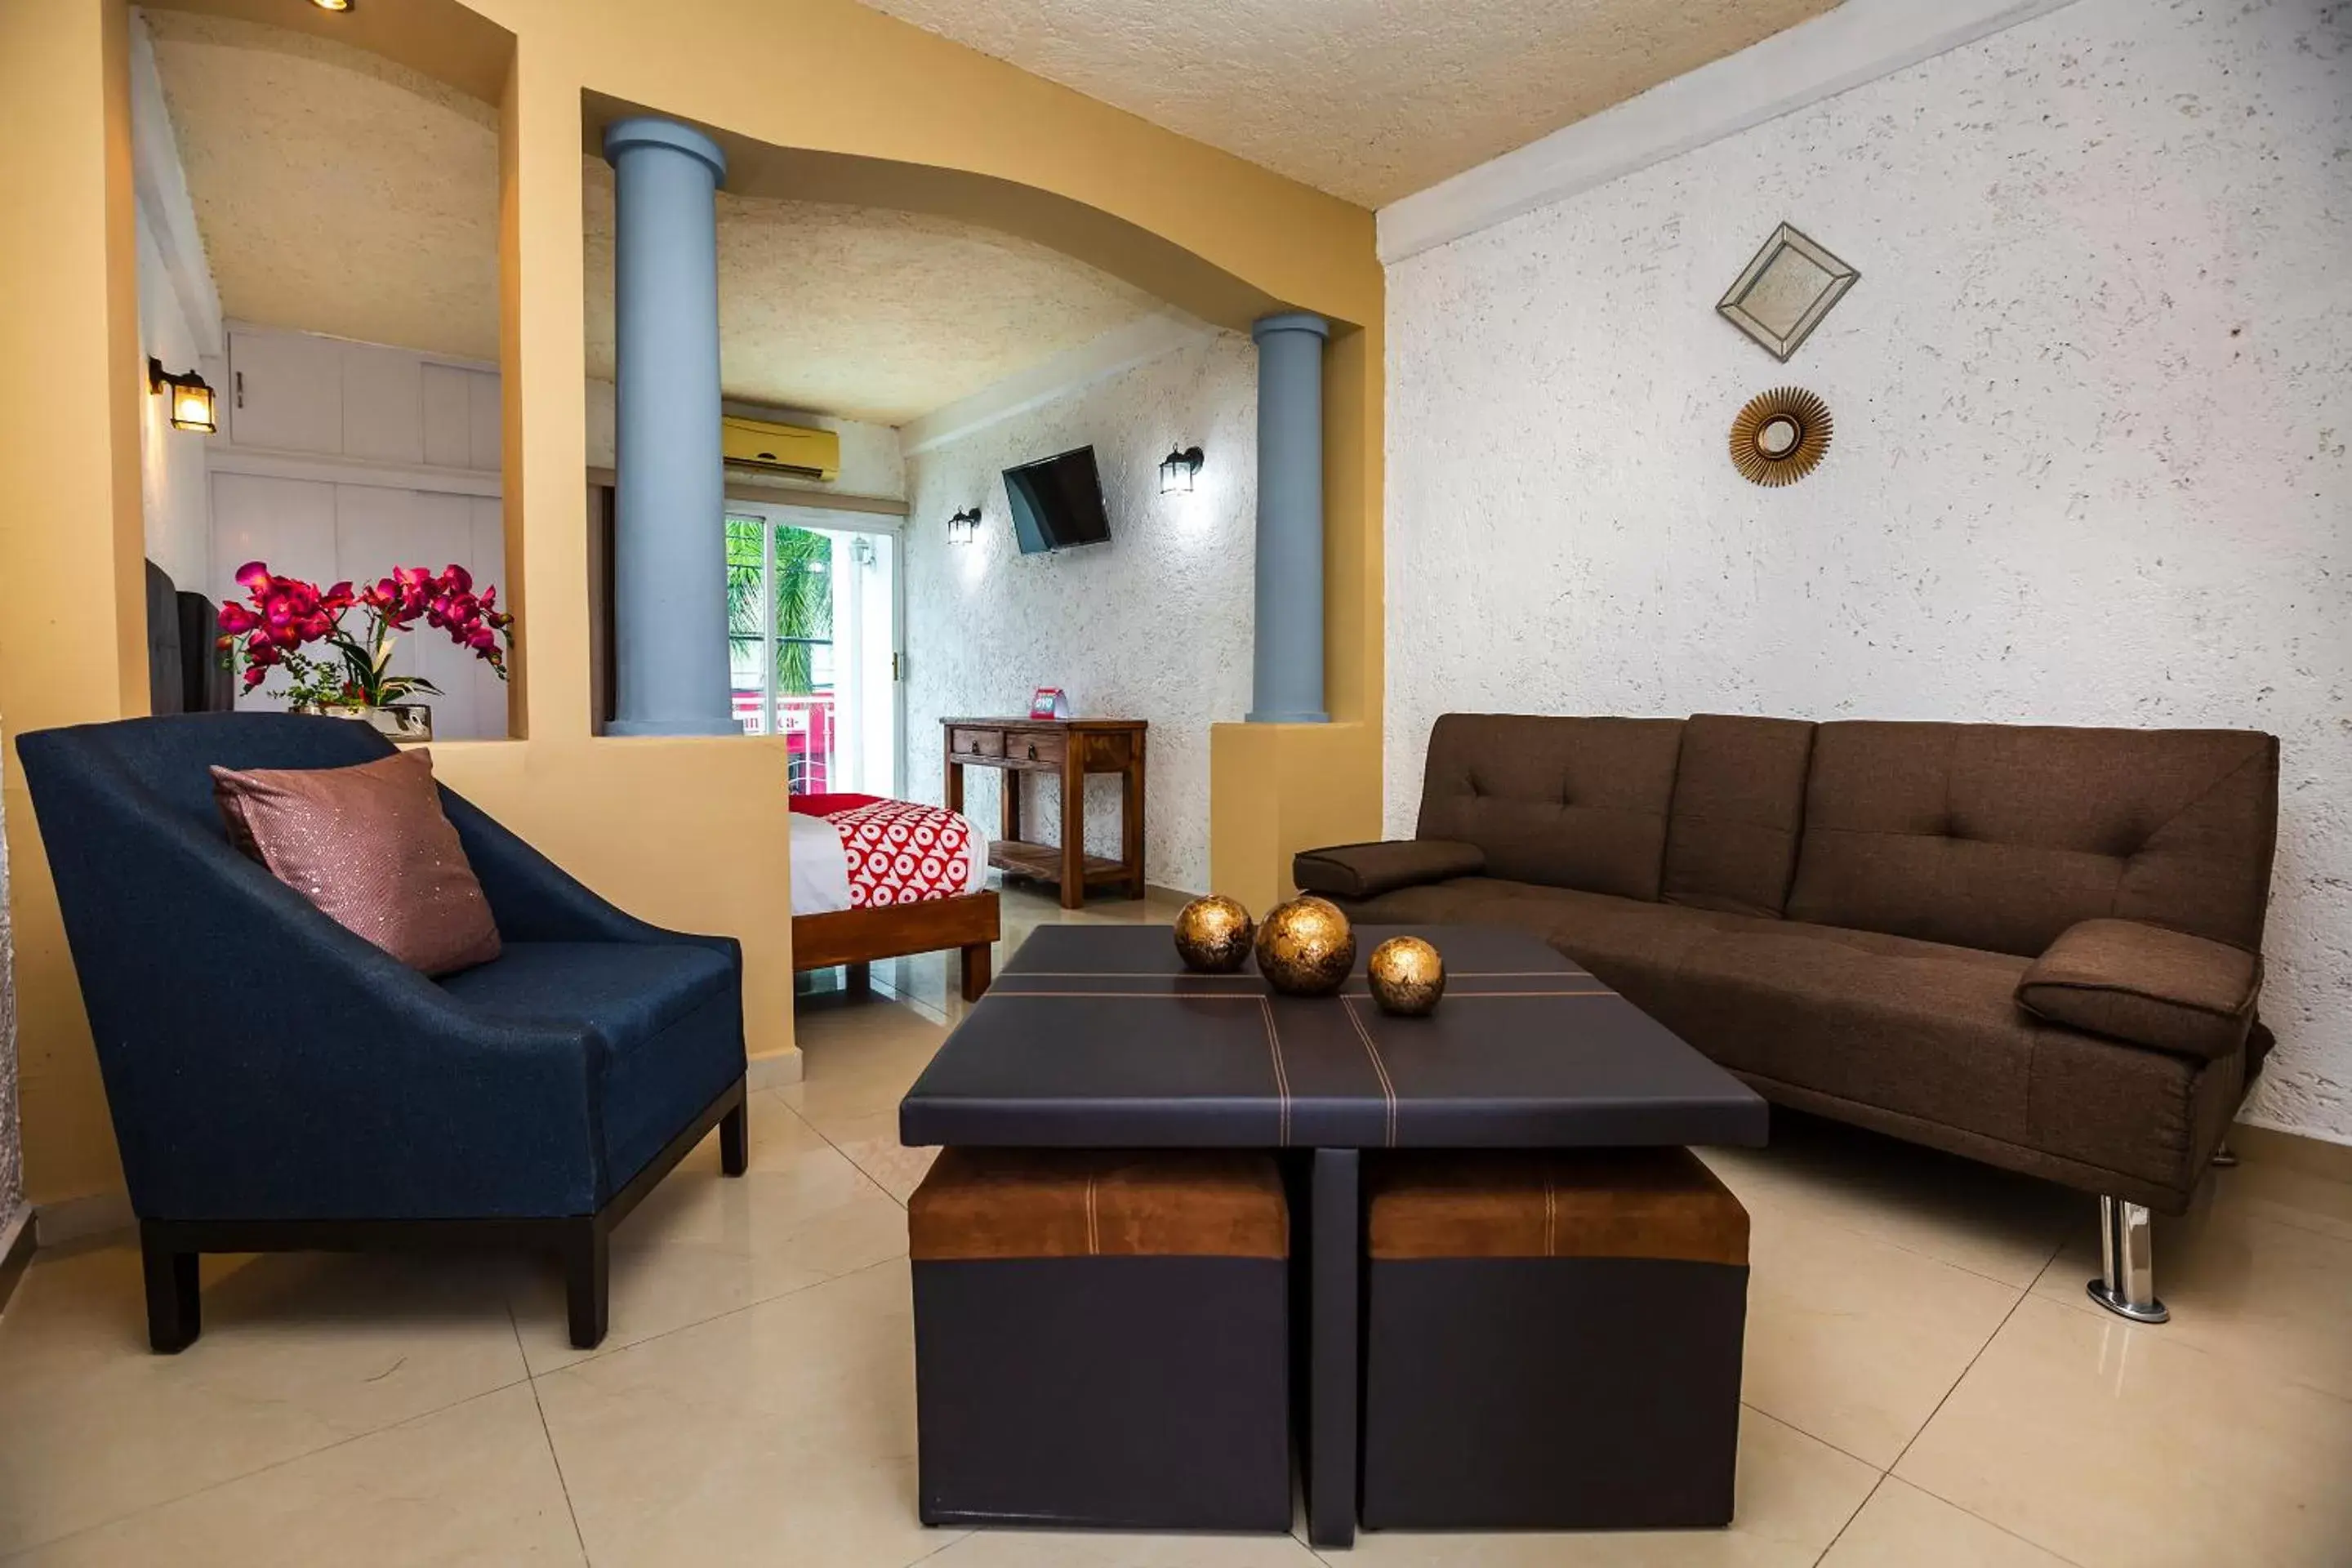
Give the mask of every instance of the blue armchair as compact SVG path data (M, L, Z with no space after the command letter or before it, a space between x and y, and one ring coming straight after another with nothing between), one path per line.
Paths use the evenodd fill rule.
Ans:
M27 733L17 740L92 1030L144 1254L151 1342L159 1352L183 1350L200 1331L196 1257L205 1251L488 1247L551 1250L564 1259L572 1342L593 1347L608 1323L608 1238L616 1223L716 1125L727 1174L740 1175L748 1157L740 949L732 939L679 934L641 922L604 902L463 798L443 788L443 804L483 887L505 946L498 961L434 981L327 918L226 841L207 767L329 768L379 759L390 745L362 723L320 718L230 713L155 718Z

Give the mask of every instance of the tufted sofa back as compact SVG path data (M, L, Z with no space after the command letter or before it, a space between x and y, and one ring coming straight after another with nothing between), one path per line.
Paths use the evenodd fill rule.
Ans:
M1492 877L1656 900L1683 726L1682 721L1447 713L1435 721L1428 752L1418 837L1473 843L1483 850Z
M2077 921L2105 916L2145 921L2252 949L2260 946L2275 837L2278 745L2273 736L2245 731L2163 731L1872 721L1823 722L1701 715L1684 720L1444 714L1431 733L1418 836L1478 845L1495 878L1905 936L2032 957Z
M2105 915L2143 921L2253 949L2260 945L2274 845L2278 763L2275 737L2241 731L2164 731L1852 721L1816 727L1797 872L1785 912L1793 919L2033 956L2075 921Z

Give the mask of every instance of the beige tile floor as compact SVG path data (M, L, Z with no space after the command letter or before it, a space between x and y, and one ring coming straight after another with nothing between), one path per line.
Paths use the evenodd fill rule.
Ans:
M915 1521L909 1319L902 1205L927 1160L895 1144L894 1105L960 1011L940 958L881 964L870 1003L820 991L801 1003L805 1081L754 1095L751 1174L724 1183L706 1144L618 1235L611 1338L593 1355L568 1347L556 1279L531 1262L278 1258L206 1260L205 1338L176 1359L144 1352L136 1256L121 1242L41 1256L0 1320L0 1563L40 1564L776 1563L812 1568L1313 1568L1299 1540L928 1531ZM1826 1568L2352 1564L2352 1186L2262 1161L2217 1175L2198 1211L2158 1230L2159 1285L2176 1315L2166 1328L2136 1328L2098 1311L2081 1294L2095 1237L2087 1199L1835 1127L1781 1118L1770 1151L1709 1153L1756 1218L1738 1521L1727 1531L1616 1536L1363 1536L1353 1557L1383 1565L1824 1564ZM1008 949L1058 910L1024 893L1008 897ZM1087 921L1166 920L1171 902L1090 909Z

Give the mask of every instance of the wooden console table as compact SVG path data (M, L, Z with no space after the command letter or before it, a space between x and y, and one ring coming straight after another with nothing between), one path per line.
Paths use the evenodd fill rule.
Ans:
M1063 908L1081 908L1089 883L1123 884L1128 897L1141 899L1146 889L1144 856L1146 721L1109 719L1044 720L978 717L944 719L946 807L961 812L964 804L963 768L975 765L1002 771L1002 831L990 850L990 864L1006 872L1058 883ZM1115 773L1122 778L1121 856L1118 860L1085 854L1085 777ZM1022 775L1032 772L1060 775L1062 823L1058 846L1025 840L1022 822Z

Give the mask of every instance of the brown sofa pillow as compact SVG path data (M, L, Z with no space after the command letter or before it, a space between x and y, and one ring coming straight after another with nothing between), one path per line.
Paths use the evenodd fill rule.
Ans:
M2040 1017L2136 1044L2208 1059L2227 1056L2245 1040L2263 977L2260 956L2228 944L2133 921L2101 918L2084 921L2069 928L2030 966L2016 990L2020 1004Z
M1293 879L1301 890L1351 899L1366 899L1401 889L1483 874L1486 857L1477 846L1444 840L1415 839L1336 846L1299 852L1294 858Z
M236 771L213 766L215 797L232 842L343 926L428 976L441 974L495 960L502 946L485 896L437 796L428 752L415 749L363 764L325 769Z

